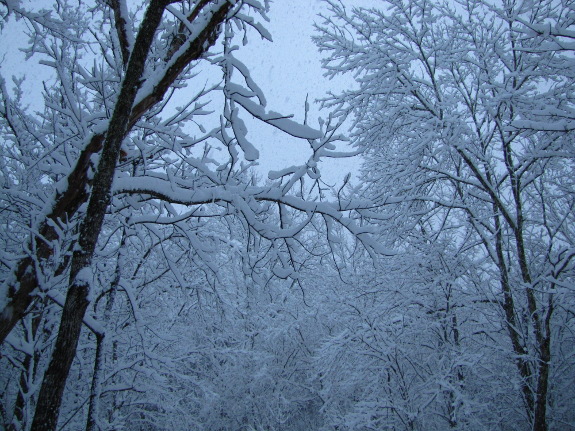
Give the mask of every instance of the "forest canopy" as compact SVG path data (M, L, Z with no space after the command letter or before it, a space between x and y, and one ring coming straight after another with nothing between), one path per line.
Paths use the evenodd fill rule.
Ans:
M26 104L22 81L0 69L0 427L9 431L114 430L520 430L546 431L575 429L575 105L575 2L562 0L383 0L361 8L348 1L325 0L313 36L327 80L346 75L355 82L318 100L322 118L312 119L306 97L303 122L267 102L264 91L239 53L256 37L273 44L273 34L266 26L273 3L266 0L86 0L42 2L0 0L0 39L14 21L20 23L27 59L52 77L34 87L40 108ZM249 132L255 122L274 128L286 139L306 148L304 162L261 174L258 134ZM361 168L333 184L321 175L331 160L361 155Z

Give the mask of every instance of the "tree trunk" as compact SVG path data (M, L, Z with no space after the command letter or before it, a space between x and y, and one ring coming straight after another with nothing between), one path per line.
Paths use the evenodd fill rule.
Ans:
M90 283L87 276L104 217L111 198L111 187L122 141L127 132L132 107L139 87L148 53L167 2L159 0L152 0L147 10L138 34L118 99L111 119L102 154L94 180L93 190L89 202L86 215L80 227L79 246L73 256L70 277L70 285L63 310L59 331L54 350L40 390L31 431L55 431L66 382L73 359L75 355L84 315L89 303Z
M85 310L89 303L87 299L89 286L85 284L74 283L69 289L58 334L56 345L42 383L31 429L35 431L52 431L56 429L59 411L67 378L76 350Z
M104 134L96 134L91 137L87 146L81 153L72 172L68 175L67 182L69 186L66 190L56 195L54 206L44 222L37 227L38 239L32 238L33 245L29 248L35 251L35 257L39 263L49 258L52 254L51 242L59 238L58 231L53 227L59 225L59 220L68 220L72 218L82 204L86 202L90 185L89 175L91 163L90 157L101 150ZM38 287L38 275L36 271L35 259L31 256L27 256L19 261L14 272L14 281L8 285L9 301L0 314L0 343L2 343L13 328L24 316L34 299L33 291Z
M73 255L70 274L70 285L62 313L62 318L55 348L39 393L34 419L31 431L51 431L55 429L66 382L77 347L84 315L89 303L90 283L85 275L89 273L93 255L106 211L111 199L112 182L123 139L138 119L152 106L162 99L168 88L191 61L199 58L217 39L218 29L231 7L231 3L225 1L212 13L209 21L184 52L180 52L152 92L134 106L134 101L141 83L146 61L156 30L160 23L163 12L171 0L152 0L147 9L132 51L125 76L106 135L100 160L95 176L86 214L80 228L78 246ZM199 13L200 5L190 14L191 20ZM34 286L28 293L22 293L29 299ZM4 330L6 336L15 323L9 328ZM202 8L210 2L200 2ZM61 204L60 199L55 207Z
M97 431L100 429L98 425L99 409L99 399L101 391L101 385L102 371L105 353L104 339L106 335L97 335L96 344L96 350L90 394L88 410L88 415L86 427L86 431Z
M97 431L100 429L98 425L99 413L99 401L101 393L101 383L102 379L104 362L107 349L105 334L96 334L96 351L94 364L94 368L90 393L86 431ZM114 303L117 290L121 277L121 268L123 260L124 250L126 243L126 230L124 229L122 234L122 238L120 242L118 258L116 264L114 275L104 313L104 320L108 321L113 308Z
M550 333L551 335L550 323L554 308L552 294L549 294L549 298L547 311L544 322L545 328L545 334L541 334L538 338L538 343L540 354L540 358L538 370L538 377L533 430L536 431L548 431L546 416L546 412L548 392L549 372L551 357L551 342Z

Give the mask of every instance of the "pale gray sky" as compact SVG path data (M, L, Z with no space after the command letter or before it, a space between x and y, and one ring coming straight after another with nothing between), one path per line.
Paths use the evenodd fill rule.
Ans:
M317 116L327 117L328 112L318 112L318 106L311 102L323 97L330 91L337 93L346 88L355 85L351 76L330 80L324 77L320 62L320 55L311 37L314 33L314 23L322 23L318 13L327 13L327 4L321 0L277 0L272 2L269 15L270 21L266 26L273 36L273 43L253 37L247 46L242 47L238 55L250 68L253 77L266 95L269 109L278 111L284 114L295 114L295 120L303 121L305 100L307 94L311 105L310 118L310 125L317 125ZM260 151L260 165L274 169L305 162L309 156L308 145L283 136L281 132L272 127L252 127L250 136ZM321 168L323 176L330 184L339 181L349 172L355 173L359 169L360 161L356 159L331 160ZM376 0L343 0L345 6L374 6ZM260 134L257 138L254 133Z

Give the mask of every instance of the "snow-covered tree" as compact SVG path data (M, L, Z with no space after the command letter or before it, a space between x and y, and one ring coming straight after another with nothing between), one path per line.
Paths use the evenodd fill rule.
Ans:
M319 29L317 44L327 55L323 65L328 76L353 73L358 87L326 99L325 105L353 118L354 143L365 150L364 192L389 218L385 229L395 234L400 247L409 236L424 234L435 241L451 241L483 275L482 297L497 309L508 338L502 347L509 349L516 373L515 386L524 409L515 426L536 430L561 429L573 420L572 412L564 406L573 400L573 391L563 388L556 364L572 363L561 371L573 377L573 359L561 347L573 341L564 337L564 324L572 328L574 233L573 133L575 124L573 65L575 10L571 1L468 1L388 0L371 9L357 8L348 9L340 2L329 2L331 11Z
M32 430L55 430L68 376L77 353L83 325L89 327L101 348L107 333L105 322L95 322L92 313L105 318L116 310L111 290L122 288L134 307L138 299L130 296L130 285L135 277L134 296L144 277L165 265L172 286L193 284L193 271L186 275L185 260L200 261L204 272L219 273L212 257L214 240L237 246L236 240L203 230L205 220L216 218L235 222L251 238L265 239L275 276L297 281L299 265L292 255L304 230L325 224L330 230L335 223L341 225L373 253L381 247L369 236L370 230L358 223L360 201L327 200L322 190L310 187L320 182L319 162L322 158L342 156L336 149L338 121L330 117L315 128L269 109L264 95L250 75L249 67L234 57L238 35L246 43L250 37L272 38L259 21L265 14L269 4L254 0L157 0L133 5L123 0L97 0L75 4L59 1L49 10L23 6L20 1L0 1L3 19L15 17L26 25L30 40L25 54L50 70L48 80L36 89L43 98L43 111L36 113L24 108L18 84L13 92L5 76L1 77L2 100L0 108L2 188L0 197L7 229L3 236L0 340L12 346L18 358L42 352L43 381L37 394L31 393L38 384L19 385L35 408ZM248 171L258 160L258 150L249 140L246 119L258 120L310 145L308 162L270 174L270 182L259 184ZM28 319L46 316L45 306L62 306L59 328L50 330L46 336L53 345L52 353L30 345L37 335ZM132 268L124 262L121 249L137 243L136 237L142 242L135 258L144 260L155 253L156 268ZM4 409L5 422L21 422L23 418ZM244 273L257 272L257 262L245 261ZM88 427L98 426L90 403ZM110 307L93 304L103 293ZM108 278L97 266L107 263L112 275ZM97 377L91 395L99 392ZM30 368L25 360L16 369ZM54 324L52 311L46 327ZM11 214L23 214L14 221ZM84 373L86 366L74 371Z

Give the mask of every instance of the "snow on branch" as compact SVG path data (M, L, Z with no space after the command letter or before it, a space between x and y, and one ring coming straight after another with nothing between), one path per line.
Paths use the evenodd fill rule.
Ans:
M265 108L242 95L240 91L236 91L232 90L230 94L231 99L240 105L253 116L273 126L294 137L305 139L320 139L322 135L321 131L312 128L298 123L285 116L273 111L266 112Z
M300 197L283 194L281 189L276 187L241 186L223 185L200 189L182 187L164 179L147 177L136 178L125 177L116 179L114 186L114 194L124 193L150 195L154 198L164 200L171 203L189 206L218 203L227 203L240 212L249 225L267 239L289 238L294 236L306 226L314 215L320 215L328 218L340 224L359 240L370 253L377 254L391 255L395 253L381 245L375 238L378 229L368 226L359 226L355 220L345 215L360 209L355 207L350 203L346 204L345 212L341 210L341 203L335 203L306 200ZM300 225L284 228L262 223L251 208L249 202L270 202L282 204L306 215L306 220ZM366 204L361 201L360 205Z

